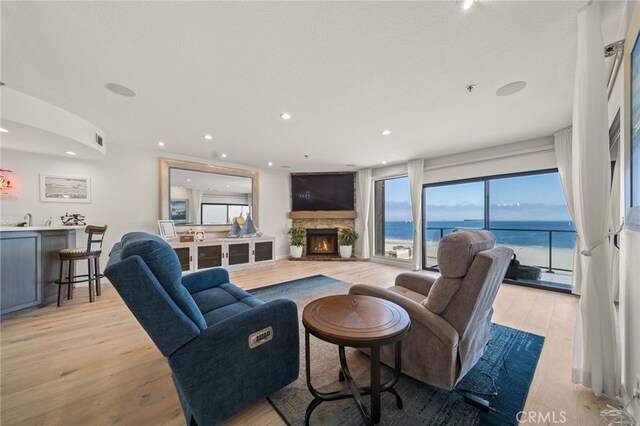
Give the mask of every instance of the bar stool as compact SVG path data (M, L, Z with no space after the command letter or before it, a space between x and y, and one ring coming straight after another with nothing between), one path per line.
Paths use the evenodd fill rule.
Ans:
M100 279L105 276L100 271L100 266L99 261L104 235L107 229L107 225L102 226L87 225L84 232L88 234L86 250L82 248L66 249L60 250L59 254L60 258L60 263L59 280L54 282L59 285L57 305L59 308L62 304L63 286L67 285L67 300L73 299L73 292L74 284L85 282L89 282L89 294L90 302L94 302L95 298L94 291L94 284L97 295L101 295ZM87 260L88 264L88 274L79 275L75 275L75 261L80 261ZM63 274L65 261L68 263L66 280Z

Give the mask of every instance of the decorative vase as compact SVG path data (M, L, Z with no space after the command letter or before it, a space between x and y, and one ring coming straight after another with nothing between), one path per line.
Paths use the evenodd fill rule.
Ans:
M302 257L303 247L301 246L297 246L291 245L290 248L290 256L293 258L300 258Z
M352 249L354 248L350 245L340 245L339 248L339 253L341 258L350 258L352 254Z

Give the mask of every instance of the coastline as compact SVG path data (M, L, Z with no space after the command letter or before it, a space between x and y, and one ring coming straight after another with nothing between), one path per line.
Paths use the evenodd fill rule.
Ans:
M511 245L510 247L516 255L519 262L523 265L533 265L547 267L549 262L549 255L547 247L539 246L533 246ZM390 254L395 252L396 256L391 255L388 257L393 257L407 259L411 259L412 251L413 241L400 239L385 239L385 252ZM554 247L552 252L553 256L552 260L554 268L568 269L572 269L573 261L573 249L567 248L560 248ZM428 267L436 264L437 242L427 242L427 255ZM405 247L405 249L394 249L394 247Z

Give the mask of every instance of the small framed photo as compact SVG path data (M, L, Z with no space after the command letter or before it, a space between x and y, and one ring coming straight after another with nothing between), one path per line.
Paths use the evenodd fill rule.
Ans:
M45 202L80 203L91 203L91 181L90 177L65 176L58 175L40 174L40 201Z
M201 230L197 230L195 233L195 240L198 241L204 241L205 239L205 231Z
M174 239L178 237L175 227L175 224L173 220L159 220L158 223L161 237L165 240Z

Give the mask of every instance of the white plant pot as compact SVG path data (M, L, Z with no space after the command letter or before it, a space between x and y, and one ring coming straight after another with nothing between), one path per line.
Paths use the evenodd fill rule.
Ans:
M293 258L300 258L302 257L303 247L301 246L295 246L291 245L290 248L290 256Z
M344 246L346 245L340 245L339 248L339 253L341 258L350 258L352 254L352 249L354 248L350 245Z

